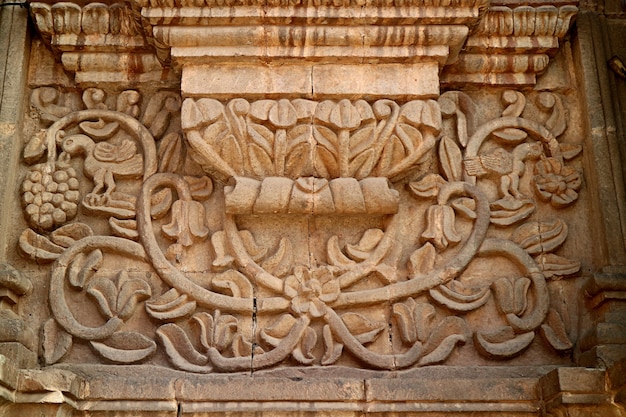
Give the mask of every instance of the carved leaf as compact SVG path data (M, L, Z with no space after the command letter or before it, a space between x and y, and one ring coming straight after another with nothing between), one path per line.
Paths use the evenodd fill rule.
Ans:
M205 312L202 312L194 314L189 321L196 326L191 327L197 330L197 338L200 342L200 345L204 348L205 352L209 350L214 344L214 327L215 325L213 317L209 313Z
M103 257L102 252L98 249L92 251L87 255L81 254L83 253L78 254L70 264L68 270L68 279L71 285L76 288L83 288L86 281L94 275L101 265L103 261Z
M226 234L222 231L216 231L211 237L211 242L215 252L216 256L212 264L215 268L224 268L229 266L235 260L232 256L228 254L228 246L226 240Z
M64 248L52 242L47 238L35 232L30 228L23 231L19 239L19 247L23 255L35 261L43 263L48 263L57 259L64 250Z
M233 315L218 315L216 313L214 335L214 346L220 351L224 350L233 343L234 338L238 333L238 321Z
M419 364L422 365L440 363L447 359L454 349L457 344L464 344L470 336L469 328L463 319L459 317L445 317L432 332L428 340L424 345L424 352L425 356L420 359Z
M311 158L311 146L307 141L292 148L287 155L285 163L285 175L290 178L296 178L308 176L313 176L314 174L313 164Z
M343 344L339 343L335 341L331 331L330 326L324 325L323 331L323 335L325 352L322 358L321 363L323 365L331 365L337 361L341 355L343 348Z
M199 201L203 201L208 199L211 195L213 191L213 183L211 179L207 176L197 177L189 176L185 176L184 179L189 185L191 195L194 200Z
M51 240L56 244L65 248L69 247L76 242L86 237L91 236L94 234L92 229L87 224L81 223L70 223L59 228L51 233Z
M341 250L339 246L339 241L338 236L335 235L330 238L327 245L327 255L329 264L334 266L343 267L348 267L355 264L355 262L345 256Z
M377 247L384 235L384 233L381 229L375 228L373 229L369 229L365 232L357 245L346 245L346 251L349 256L356 261L362 261L368 258L373 250Z
M579 155L582 151L582 147L583 146L574 144L566 143L560 143L559 147L565 160L570 160L574 158Z
M533 255L550 252L559 247L567 238L568 230L567 224L562 219L557 219L551 222L530 222L518 227L512 235L510 239L529 253Z
M376 156L374 149L368 149L360 154L350 161L349 166L349 171L352 176L359 179L367 177L373 169L377 161Z
M573 345L568 336L563 321L558 313L554 308L550 308L545 322L541 327L541 332L543 336L554 349L561 351L565 351L571 349Z
M531 282L527 277L520 277L513 280L506 278L500 278L492 284L496 297L498 301L498 305L503 313L521 315L526 310L527 302L527 295Z
M440 189L446 182L440 175L431 173L425 176L424 178L417 182L413 182L409 183L409 189L414 195L418 197L429 198L436 197L438 194Z
M155 299L145 303L146 309L150 316L159 320L174 320L188 315L196 309L196 300L188 301L188 296L185 294L180 295L176 289L173 288Z
M457 281L452 282L456 284L456 288L450 288L444 285L439 286L430 290L429 293L434 300L452 310L458 312L464 312L471 311L480 307L488 301L490 294L488 287L476 290L464 287L463 284ZM458 292L459 288L462 292Z
M536 257L535 260L541 269L545 277L555 280L559 280L567 276L575 274L580 270L581 264L580 262L572 260L549 253L547 254L543 253Z
M507 106L502 113L502 117L520 117L526 105L526 98L521 92L512 90L507 90L503 92L502 98L502 102Z
M120 273L120 281L118 282L119 292L116 303L117 316L123 320L128 319L134 312L137 304L141 301L147 299L152 295L150 285L145 281L138 278L128 279L126 270Z
M530 345L536 334L532 331L518 335L516 335L510 326L505 326L490 332L479 332L475 333L476 346L481 353L490 356L498 358L506 358L514 356L520 353Z
M434 307L430 304L426 303L415 303L413 310L414 321L417 334L417 339L422 342L426 342L426 341L430 335L432 323L434 319L435 315L435 311Z
M294 358L299 362L306 365L310 364L316 359L312 352L317 342L317 335L315 331L309 327L307 327L304 332L297 347L293 350L292 354Z
M448 181L460 181L462 178L462 156L461 151L457 143L447 136L443 136L440 142L439 149L439 158L444 176Z
M416 325L414 318L414 312L415 302L411 297L406 301L401 303L397 303L393 305L392 309L394 317L399 327L401 339L408 344L414 344L418 339Z
M284 237L280 240L277 250L261 264L262 268L272 274L279 277L284 277L289 271L293 262L293 250L291 242L288 238Z
M156 342L137 332L125 331L115 333L102 342L90 341L91 346L103 357L117 363L133 363L145 359L156 351Z
M177 325L170 323L159 327L156 332L162 345L164 346L166 353L170 360L177 368L188 371L195 372L210 372L211 368L203 366L207 363L208 359L206 356L201 354L194 348L185 332Z
M262 153L266 154L267 157L271 159L271 156L273 156L274 134L268 129L264 126L256 124L250 123L248 125L248 133L249 137L252 141L251 145L256 145ZM272 165L270 161L270 166Z
M408 262L408 267L411 277L425 275L431 272L434 268L436 257L436 251L433 245L428 242L421 247L414 251Z
M87 135L95 140L99 140L101 141L109 139L117 133L119 129L119 122L106 122L102 119L98 119L97 121L84 121L79 124L80 129Z
M246 340L242 334L238 333L235 337L232 343L232 349L234 357L243 357L250 356L254 349L254 354L262 354L263 350L258 346L253 345L250 341Z
M386 144L383 149L375 172L379 176L386 176L390 169L401 161L405 156L405 149L402 142L397 136L393 135Z
M509 226L525 219L534 211L535 206L532 200L528 199L520 200L509 197L505 197L490 204L491 213L490 218L491 223L500 226Z
M46 130L42 130L30 137L24 148L23 155L24 161L28 164L32 164L38 161L44 154L47 148L45 143L46 137Z
M235 270L229 270L212 279L212 285L218 289L227 290L231 293L234 298L251 298L253 295L253 290L252 285L248 279L241 273Z
M219 101L212 99L204 98L198 100L190 99L186 99L183 103L181 114L181 124L184 129L194 129L213 124L223 115L224 106ZM142 120L144 124L154 118L158 112L159 106L158 100L152 98Z
M252 172L259 178L263 178L274 174L273 164L271 159L269 155L259 146L253 143L248 145L248 150L250 158L250 163Z
M320 177L327 178L334 178L339 177L339 166L337 160L333 154L327 149L321 146L315 146L314 151L315 157L314 161L314 165L315 169Z
M468 219L472 220L477 218L475 210L476 205L474 200L470 198L462 197L454 200L451 205L457 213Z
M262 339L269 344L274 347L278 346L283 339L288 335L291 329L296 322L295 318L289 314L282 314L271 326L261 330L260 334Z
M342 315L341 317L350 332L360 343L365 344L375 341L382 331L386 327L386 323L382 322L375 322L361 314L349 312Z
M105 318L111 318L115 316L116 310L117 289L111 280L107 278L101 277L91 281L87 286L87 293L95 299L101 312Z
M151 196L151 217L154 219L158 219L164 216L169 210L171 206L173 201L173 197L172 192L170 188L164 188Z
M166 135L160 142L158 152L159 168L159 172L177 172L182 166L184 159L184 146L182 136L178 133L174 132Z
M52 365L62 359L69 351L72 345L72 336L69 334L57 324L56 320L50 318L45 324L43 330L43 344L44 358L46 365Z
M114 235L117 236L132 240L138 240L139 236L137 229L137 224L136 220L120 220L110 216L109 220L109 224L111 228Z
M258 261L262 259L266 255L268 248L260 246L257 244L252 234L249 230L243 230L238 232L247 252L252 258L253 260Z
M520 129L514 128L504 128L491 132L493 136L503 141L514 143L520 143L525 140L529 136L526 132Z

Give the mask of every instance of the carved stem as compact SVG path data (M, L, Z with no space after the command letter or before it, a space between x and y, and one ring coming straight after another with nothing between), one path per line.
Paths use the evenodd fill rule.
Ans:
M367 349L352 335L336 312L327 307L324 318L331 328L334 334L339 337L348 349L355 355L369 365L382 369L394 369L407 367L415 363L422 354L423 348L421 342L416 342L406 353L395 355L386 355L373 352Z
M395 166L387 173L387 177L392 181L396 181L401 179L401 175L406 173L405 171L417 163L425 154L427 152L433 148L436 140L435 136L430 132L426 131L422 133L424 140L416 150L411 155Z
M350 149L349 145L350 135L350 131L347 129L341 129L339 132L339 147L338 151L339 155L339 159L340 177L350 177L349 161L350 159Z
M284 176L285 164L287 145L287 134L285 129L277 129L275 136L274 143L274 154L275 172L276 176Z
M77 321L66 302L64 291L64 282L68 266L77 254L98 249L121 253L142 260L147 261L146 253L140 244L122 238L102 236L90 236L80 240L65 251L57 260L51 273L50 292L49 299L53 315L59 324L69 333L82 339L91 340L99 340L110 336L123 324L122 320L116 317L109 319L104 325L95 328L82 325Z
M536 298L535 307L531 313L523 317L519 317L512 313L506 315L508 323L518 332L524 332L533 330L539 326L544 320L549 310L549 294L545 278L532 258L522 249L511 241L502 239L487 239L482 244L479 251L479 256L497 255L505 257L515 262L530 278L534 286L534 290Z

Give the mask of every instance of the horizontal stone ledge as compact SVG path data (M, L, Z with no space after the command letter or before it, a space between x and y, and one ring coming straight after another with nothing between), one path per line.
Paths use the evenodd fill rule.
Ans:
M226 65L204 66L184 66L182 75L181 90L184 97L210 97L218 99L225 99L238 97L253 98L291 97L314 98L324 98L347 97L375 99L379 98L402 99L436 98L439 94L438 69L437 62L400 65L393 64L363 65L322 64L318 65Z

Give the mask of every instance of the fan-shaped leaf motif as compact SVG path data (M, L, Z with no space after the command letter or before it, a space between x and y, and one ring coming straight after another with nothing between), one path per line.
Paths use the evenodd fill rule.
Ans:
M491 223L500 226L509 226L527 218L536 209L533 200L527 199L517 199L510 197L505 197L490 204L491 213L490 218Z
M139 236L137 229L137 224L136 220L120 220L113 217L109 217L109 223L113 235L132 240L138 240Z
M336 342L334 339L330 326L324 325L323 331L324 347L324 354L321 360L321 365L331 365L337 361L341 355L343 348L343 344Z
M166 353L170 360L177 368L188 371L195 372L209 372L212 368L203 366L209 361L206 356L201 354L194 348L185 332L178 326L172 323L160 326L156 331L161 343L164 347Z
M439 158L444 177L449 181L460 181L462 178L462 162L463 160L460 148L451 138L445 136L440 140L439 151Z
M118 363L131 363L143 360L156 351L156 343L140 333L128 331L123 331L115 333L108 338L101 342L91 341L90 344L99 354L105 358Z
M56 363L64 357L71 348L72 344L72 336L69 334L57 324L56 320L51 318L44 324L43 331L43 343L44 359L47 366Z
M565 351L571 349L573 345L568 336L563 321L558 313L554 308L550 308L545 322L541 327L541 332L543 336L554 349L561 351Z
M251 298L253 295L253 290L252 285L248 279L241 273L235 270L229 270L213 278L212 285L218 289L227 290L231 293L234 298Z
M100 311L105 318L113 318L116 314L116 307L117 289L113 282L107 278L101 277L93 280L87 285L87 293L93 297L98 304Z
M150 316L159 320L174 320L185 316L193 312L196 308L196 300L188 301L188 296L185 294L180 295L176 289L173 288L155 299L145 303L147 312Z
M299 362L306 365L310 364L316 359L312 352L317 342L317 335L315 331L309 327L307 327L304 332L297 347L293 350L292 354L294 358Z
M386 327L386 323L382 322L375 322L361 314L349 312L342 315L341 318L348 329L360 343L365 344L373 342L379 336L381 331Z

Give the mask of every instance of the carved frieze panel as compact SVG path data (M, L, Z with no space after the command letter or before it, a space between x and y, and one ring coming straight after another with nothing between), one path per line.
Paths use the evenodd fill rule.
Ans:
M434 99L408 100L213 99L181 97L172 90L146 94L139 89L109 92L94 88L70 92L42 86L31 91L31 126L39 125L25 145L20 195L26 227L19 232L18 247L25 258L48 266L50 316L41 323L41 350L45 363L152 363L190 372L237 372L284 366L341 366L378 369L400 369L444 363L461 364L476 361L516 361L528 350L540 352L540 363L562 363L576 336L560 279L576 280L582 264L570 248L569 217L560 213L574 211L583 188L580 138L568 131L565 96L557 93L504 90L471 95L451 90Z

